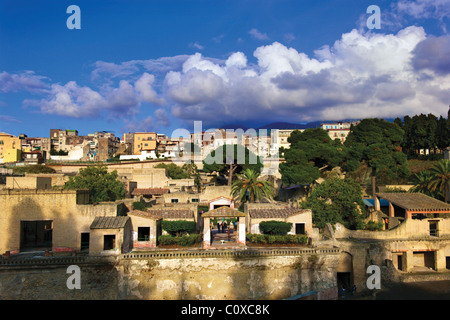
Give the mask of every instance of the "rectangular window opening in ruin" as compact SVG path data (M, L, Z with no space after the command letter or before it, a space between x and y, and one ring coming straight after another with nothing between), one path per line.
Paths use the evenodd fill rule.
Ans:
M303 223L296 223L295 226L295 234L299 235L300 234L305 234L305 224Z
M438 221L429 220L429 232L430 236L434 236L437 237L439 236L438 231Z
M150 227L138 227L138 241L149 241L150 233Z
M114 250L115 248L115 235L104 235L104 250Z

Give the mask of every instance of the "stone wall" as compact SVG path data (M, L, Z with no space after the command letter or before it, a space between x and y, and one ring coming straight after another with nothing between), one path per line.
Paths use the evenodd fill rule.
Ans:
M113 299L178 300L226 300L235 299L239 300L282 299L311 291L326 292L328 300L337 298L335 271L340 253L336 250L328 250L329 252L306 251L305 253L246 256L241 256L216 252L217 256L203 257L177 257L173 258L161 257L146 258L142 255L129 255L113 263L93 264L81 264L69 261L66 265L17 267L3 266L0 261L0 299ZM70 275L65 272L69 264L79 265L81 272L81 290L68 290L65 283Z
M378 231L356 230L351 230L347 229L341 224L337 223L335 227L335 238L345 238L370 239L382 240L397 239L407 239L430 238L429 221L438 221L439 237L450 237L450 219L442 218L432 218L430 219L407 219L402 223L396 227L389 230Z
M6 188L13 189L50 189L52 186L52 179L48 177L34 176L16 177L18 176L11 176L6 178Z
M0 219L0 253L7 251L20 251L21 221L52 221L52 238L53 250L59 247L64 248L70 248L74 250L79 250L81 243L81 232L89 232L91 224L96 216L116 216L118 213L118 204L113 202L96 205L87 205L88 191L82 190L32 190L30 189L20 190L2 189L0 193L1 214Z
M64 186L67 181L69 180L69 176L62 174L52 173L54 174L48 173L50 174L32 174L26 173L25 176L28 177L44 177L51 178L51 186Z

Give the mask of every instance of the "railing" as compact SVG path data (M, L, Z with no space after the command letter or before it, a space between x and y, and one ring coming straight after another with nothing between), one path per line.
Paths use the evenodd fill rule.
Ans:
M430 236L438 237L439 235L439 231L436 229L430 229L429 232Z
M315 254L340 254L340 249L333 248L325 249L290 249L276 249L230 250L209 250L187 251L165 251L167 252L159 251L153 252L131 253L123 254L119 257L122 259L164 259L195 258L226 258L230 257L241 258L249 257L270 256L308 255Z
M342 251L336 248L322 249L294 249L286 248L284 249L262 249L240 250L218 250L164 251L127 253L116 256L78 256L44 257L46 256L27 258L16 257L6 258L0 257L0 268L5 267L33 267L59 265L70 265L115 263L121 260L148 259L167 259L198 258L242 258L278 256L321 255L332 254L338 254Z
M61 265L74 265L98 263L110 263L116 261L110 257L90 256L65 256L63 257L44 257L22 258L18 257L4 258L0 258L0 267L29 266L38 266Z

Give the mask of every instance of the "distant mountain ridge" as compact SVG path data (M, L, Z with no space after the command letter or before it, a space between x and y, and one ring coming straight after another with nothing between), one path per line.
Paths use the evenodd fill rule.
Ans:
M312 122L304 124L298 124L285 122L281 122L271 123L258 128L259 129L300 129L315 128L320 127L322 122L318 121L314 122Z
M256 130L264 129L268 130L281 129L301 129L316 128L320 127L324 123L349 122L360 121L358 119L347 119L343 120L339 120L333 121L334 120L324 121L317 121L305 123L298 123L280 122L270 123L256 128ZM229 124L222 127L224 129L240 129L247 130L248 128L244 126L240 125L233 124Z

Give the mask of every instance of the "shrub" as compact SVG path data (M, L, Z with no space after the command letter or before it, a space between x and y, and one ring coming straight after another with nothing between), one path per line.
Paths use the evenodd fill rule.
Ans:
M292 227L292 223L290 223L279 221L264 221L259 224L259 228L260 230L263 234L278 235L285 235L290 231Z
M17 174L32 173L30 174L39 173L54 173L56 172L53 168L45 166L46 165L41 165L37 164L39 165L32 165L16 167L13 168L13 172Z
M275 235L253 234L247 234L247 239L250 243L259 244L307 244L309 238L305 235Z
M199 234L192 234L190 235L184 235L180 237L177 237L169 235L162 235L158 237L158 241L159 245L170 245L191 246L198 243L202 242L202 236Z
M366 225L364 229L366 230L373 231L381 231L383 228L383 222L379 222L369 221Z
M145 211L146 207L145 206L142 202L137 201L132 203L132 208L135 210Z
M174 221L163 221L162 224L162 229L164 230L171 235L181 236L182 235L186 233L194 233L196 228L196 224L194 221L176 220Z

